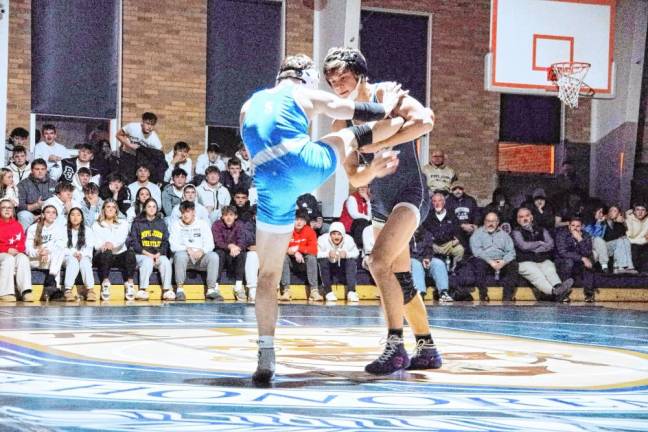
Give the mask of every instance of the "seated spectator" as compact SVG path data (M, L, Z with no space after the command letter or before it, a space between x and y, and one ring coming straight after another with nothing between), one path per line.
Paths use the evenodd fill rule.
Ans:
M60 247L64 233L62 229L62 225L57 221L58 215L56 207L52 205L47 204L43 206L43 212L37 223L30 226L27 231L26 250L27 255L30 259L30 264L31 268L49 270L44 283L45 298L56 299L63 297L63 293L60 289L60 272L65 256L65 251Z
M432 236L421 226L415 233L410 242L410 260L413 280L415 288L424 297L427 291L426 275L429 275L434 281L440 300L442 296L445 301L452 301L452 297L448 294L449 284L448 270L443 260L434 256Z
M104 201L110 198L118 204L119 211L123 215L125 216L132 203L132 198L136 194L132 194L129 188L125 187L124 179L122 175L118 173L111 173L106 178L106 182L99 188L99 197Z
M125 216L129 229L132 225L133 221L144 211L145 204L148 200L152 198L151 194L148 188L142 187L137 191L135 199L133 203L127 212Z
M238 216L238 220L242 222L249 222L255 217L256 211L256 207L251 205L248 196L248 190L241 188L234 190L233 198L231 204L236 207L237 214Z
M129 230L126 221L118 218L119 210L117 202L113 198L108 198L104 201L99 219L93 223L92 228L95 239L95 255L94 260L101 282L101 300L109 300L111 284L109 277L111 267L121 268L123 276L126 300L132 300L135 296L133 277L136 266L136 259L134 251L126 246Z
M622 214L621 209L617 206L610 206L608 210L605 222L606 225L603 239L606 243L608 255L614 258L614 273L617 274L623 273L634 274L638 273L633 264L631 248L631 244L626 234L626 230L625 219Z
M234 293L237 301L246 301L246 295L243 285L245 273L246 245L245 223L237 220L237 215L235 207L231 206L223 206L221 214L221 219L215 222L211 228L214 240L215 250L219 257L219 276L223 274L223 270L234 274L235 280Z
M10 199L2 198L0 202L0 302L16 302L15 292L17 287L23 302L33 302L31 271L29 259L26 254L25 235L23 227L15 218L15 206Z
M19 146L24 148L29 146L29 132L25 129L21 127L17 127L12 130L9 136L6 141L5 148L5 165L8 165L12 160L14 149Z
M164 177L164 182L171 182L173 171L177 169L183 169L187 176L186 182L190 182L192 180L193 166L192 160L189 155L190 149L189 145L186 142L180 141L174 145L173 151L167 153L165 157L168 167L165 172Z
M192 184L186 184L183 189L182 201L194 202L194 210L196 218L210 223L210 216L208 210L203 205L198 202L197 193L197 188ZM174 222L181 219L181 212L180 203L173 208L170 218L167 218L167 222L169 226Z
M168 257L170 235L166 224L160 214L157 202L150 197L143 203L143 209L134 220L130 229L127 246L134 251L139 274L139 289L134 299L145 301L149 299L148 289L152 272L155 267L159 270L164 300L175 300L175 295L171 286L172 270L171 263Z
M279 300L284 301L290 301L292 297L290 290L290 284L291 270L305 272L310 290L309 299L314 302L324 300L318 289L317 241L317 237L315 231L309 226L309 218L307 212L303 210L297 211L292 235L284 262L280 285L280 293Z
M369 186L361 186L346 199L340 217L340 221L344 226L346 232L353 235L354 240L361 235L363 229L367 226L371 225L372 214L369 190Z
M249 175L242 171L241 162L237 157L231 157L227 164L227 171L222 173L222 183L229 191L231 195L235 189L244 189L249 190L252 185L252 180Z
M207 221L196 218L195 203L188 201L183 201L179 207L181 214L180 219L173 222L170 229L170 247L174 255L173 264L177 288L176 293L176 300L185 302L186 296L183 289L186 278L186 269L191 269L207 272L207 289L206 298L210 300L223 301L218 282L219 259L218 255L214 250L214 239Z
M84 197L81 203L81 207L84 217L85 224L90 228L98 218L101 212L103 205L103 200L99 196L99 188L95 183L90 183L84 187Z
M593 302L595 295L593 268L594 262L593 254L592 239L590 235L582 230L582 221L579 217L574 217L569 221L569 225L556 231L556 255L555 262L560 278L565 280L576 275L581 275L583 280L585 300L587 302Z
M453 268L463 259L464 253L464 248L458 239L461 234L458 222L452 213L446 210L445 197L442 193L438 192L433 194L432 199L432 210L426 219L423 223L424 228L428 232L432 239L432 246L434 255L442 259L446 262L448 269ZM444 301L452 301L451 296L445 296L440 292L440 298Z
M171 182L169 185L165 186L162 192L162 210L165 216L170 216L175 206L179 205L182 200L182 196L184 187L187 183L187 173L181 168L177 168L173 170L171 177Z
M207 147L207 153L199 155L197 159L195 171L196 176L205 176L207 167L214 166L221 172L226 170L226 158L221 154L219 149L219 145L214 143L210 143Z
M528 204L532 212L534 223L537 227L547 229L551 234L556 227L556 223L561 219L556 214L551 204L547 200L544 189L540 188L536 188L532 194L532 203Z
M234 156L241 162L241 166L242 172L251 177L252 175L252 165L247 148L243 145L241 145L240 149L236 152Z
M446 201L446 208L457 220L463 233L464 238L468 238L477 228L476 224L478 216L478 208L476 200L471 196L465 194L465 187L462 182L457 181L452 187L451 192Z
M160 207L162 202L161 195L161 191L158 185L150 181L150 169L145 165L140 165L137 169L136 174L137 180L127 186L130 191L130 196L134 198L137 194L138 190L144 187L148 188L152 198L155 199Z
M81 204L73 200L74 186L70 183L61 180L56 186L55 191L55 195L45 201L43 205L51 205L55 207L57 211L58 217L57 221L60 225L64 225L66 223L69 210L74 207L80 207Z
M344 225L340 222L335 222L331 224L328 233L320 235L317 241L317 259L326 302L334 302L338 300L335 294L332 290L332 275L335 273L343 273L347 292L346 297L348 302L358 302L359 298L356 292L357 276L357 260L359 252L351 236L346 233Z
M84 290L77 290L80 296L89 302L93 302L97 300L94 290L94 275L92 265L94 242L94 237L92 229L86 226L82 210L78 206L69 210L66 224L62 228L64 234L59 236L60 245L59 246L64 252L65 277L64 282L64 300L69 301L77 300L72 292L72 289L80 272L84 286Z
M88 168L82 167L78 171L74 176L72 182L74 189L73 193L72 200L78 203L81 203L84 197L83 190L85 186L91 182L91 172Z
M573 192L566 192L566 195L559 195L557 200L563 202L559 207L559 209L556 220L556 227L564 227L568 226L572 218L582 218L584 214L584 205L580 194Z
M57 183L56 181L50 178L47 172L47 163L42 159L35 159L31 165L31 174L25 179L18 184L19 199L18 212L18 219L25 231L35 220L35 218L41 214L42 206L45 201L53 196Z
M608 273L609 261L610 256L607 249L607 245L604 239L605 232L607 227L607 216L606 218L607 209L605 205L601 203L597 203L585 211L585 217L583 221L582 231L586 232L591 238L593 253L593 263L599 263L603 272Z
M633 206L626 214L627 237L631 244L632 260L637 270L644 273L648 271L648 214L645 202L636 202Z
M0 171L0 199L11 199L15 206L17 206L19 202L19 198L18 189L14 182L14 174L10 169L6 168L2 168Z
M56 181L61 177L62 171L62 160L69 158L72 156L69 149L56 141L57 134L55 126L51 124L45 124L42 128L42 136L43 140L36 144L34 151L34 159L43 159L47 164L48 173L50 178Z
M514 301L516 282L518 275L518 265L516 261L515 247L509 234L500 228L498 213L490 211L485 216L483 226L477 229L470 238L470 245L473 255L470 264L473 268L476 276L476 282L479 292L480 301L489 301L486 282L488 275L495 274L495 280L499 280L503 288L503 301Z
M532 211L522 206L517 212L517 227L513 230L512 235L517 257L519 274L530 282L532 286L547 297L557 302L561 302L569 298L574 281L571 277L562 281L556 271L555 264L551 261L554 249L554 241L547 229L534 225Z
M220 181L220 173L216 167L211 166L207 168L205 178L201 184L197 187L198 201L201 204L205 207L208 213L210 222L212 223L218 220L221 216L221 208L230 204L231 200L231 195L229 191Z
M141 146L151 148L158 150L162 150L162 144L155 130L158 118L154 113L146 112L142 114L141 122L136 122L128 123L119 130L116 135L117 140L122 144L122 149L128 153L135 154L136 150Z
M255 300L259 269L259 261L256 249L256 215L254 214L251 220L246 223L245 234L245 247L246 251L245 270L245 279L248 292L248 301L253 303Z
M101 177L99 170L94 166L93 161L94 156L92 144L84 143L79 147L78 156L65 159L62 162L62 174L59 180L73 183L74 179L80 168L85 168L90 171L91 181L100 185Z
M430 163L422 168L422 170L426 177L429 189L432 193L437 192L442 192L446 197L450 192L452 183L458 179L453 168L446 165L445 155L443 151L438 149L432 151L430 158Z
M484 213L493 212L497 213L500 221L500 226L505 232L510 233L515 220L515 209L509 201L503 189L501 188L496 188L492 195L492 201L484 208Z
M31 168L27 156L27 151L25 147L20 146L16 146L13 150L13 157L11 163L8 164L7 168L13 172L14 176L14 180L16 184L17 184L28 177L30 173Z

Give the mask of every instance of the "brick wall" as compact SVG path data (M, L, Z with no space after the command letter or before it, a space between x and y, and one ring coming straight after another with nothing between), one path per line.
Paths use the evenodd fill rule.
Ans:
M29 128L31 105L31 2L27 0L13 0L10 7L9 36L9 50L7 104L7 133L17 127Z
M500 142L498 154L498 170L503 172L524 173L553 174L554 170L554 157L553 146L549 145L525 144L510 143Z

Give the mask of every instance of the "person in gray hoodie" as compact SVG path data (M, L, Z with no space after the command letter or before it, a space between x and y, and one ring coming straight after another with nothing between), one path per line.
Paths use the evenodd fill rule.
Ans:
M35 159L31 165L31 173L28 178L24 179L18 184L19 202L17 218L25 230L35 221L36 216L40 215L45 201L53 196L57 182L49 177L47 170L47 163L42 159Z
M181 168L175 168L171 174L171 183L164 188L162 192L162 210L165 216L170 217L175 206L181 204L184 186L187 182L187 172Z

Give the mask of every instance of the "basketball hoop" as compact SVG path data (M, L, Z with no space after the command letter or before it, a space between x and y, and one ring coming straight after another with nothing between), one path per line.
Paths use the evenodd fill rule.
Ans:
M586 75L590 68L590 63L582 62L560 62L552 64L548 71L548 80L552 81L558 88L558 98L564 103L571 108L577 108L578 104L579 96L593 96L594 92L589 85L583 82Z

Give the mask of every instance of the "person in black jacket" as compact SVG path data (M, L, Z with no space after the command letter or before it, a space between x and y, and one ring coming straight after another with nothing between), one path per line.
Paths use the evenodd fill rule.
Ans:
M158 205L155 199L149 198L144 205L144 210L133 222L126 245L136 253L136 260L139 271L139 289L136 295L136 300L148 300L149 296L147 291L151 274L154 268L159 269L164 300L170 300L176 299L171 285L172 267L168 257L169 249L169 239L170 235L167 226L159 212Z
M454 215L460 226L463 233L461 240L465 241L464 246L467 246L467 240L477 227L477 221L479 220L478 207L475 198L465 193L465 187L462 182L457 181L452 185L451 193L447 198L446 203L446 207L449 212Z
M100 172L94 165L93 160L94 156L93 151L93 145L86 143L79 145L78 157L63 159L61 163L62 165L62 173L59 180L63 180L69 183L73 182L75 174L78 172L79 168L84 167L89 169L92 177L91 181L96 184L100 184Z
M463 258L465 251L459 240L461 233L459 223L451 212L447 210L445 196L441 192L437 192L432 195L431 202L433 209L423 223L423 227L432 237L432 244L434 255L446 262L448 268L454 268ZM445 301L452 301L448 297Z
M110 198L114 199L117 202L120 212L125 216L132 203L132 199L130 191L124 184L124 177L118 173L112 173L107 176L105 183L100 188L99 196L103 200Z
M251 177L242 171L241 162L237 157L232 157L227 164L227 171L222 173L221 183L229 190L231 196L234 196L234 189L242 189L249 190L252 184L252 180Z
M585 298L585 302L593 302L595 294L593 267L594 261L593 254L592 239L590 235L582 229L583 223L579 217L572 217L568 226L557 230L556 235L556 257L555 261L558 272L562 280L564 280L578 274L582 275Z

